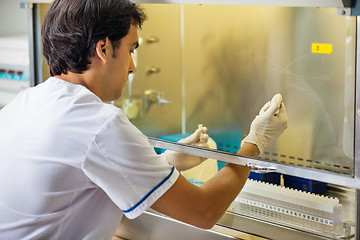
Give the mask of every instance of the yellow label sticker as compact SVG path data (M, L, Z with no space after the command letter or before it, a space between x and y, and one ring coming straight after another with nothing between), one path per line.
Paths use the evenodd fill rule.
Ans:
M312 44L312 53L329 54L331 54L333 50L333 48L332 44L313 43Z

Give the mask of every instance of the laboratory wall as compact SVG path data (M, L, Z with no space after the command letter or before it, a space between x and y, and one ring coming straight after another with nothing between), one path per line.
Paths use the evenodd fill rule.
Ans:
M27 35L27 14L25 9L21 9L20 6L21 1L19 0L0 0L0 37L4 36L23 35Z
M0 0L0 109L11 101L11 100L15 98L18 92L30 86L29 63L29 44L27 28L27 10L20 7L20 1L16 0Z

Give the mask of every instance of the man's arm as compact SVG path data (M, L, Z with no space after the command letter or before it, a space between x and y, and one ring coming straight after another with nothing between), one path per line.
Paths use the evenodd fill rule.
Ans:
M221 217L225 212L231 203L240 192L246 181L250 172L250 169L244 166L229 163L223 168L213 177L208 181L199 187L189 182L180 174L179 178L169 190L152 205L152 209L178 220L198 227L207 229L212 227ZM259 155L259 150L255 144L248 143L244 143L238 153L238 154L246 156L255 157Z
M247 167L234 164L228 164L223 168L211 179L199 187L189 182L181 175L171 188L153 204L152 208L166 215L189 224L202 228L211 228L220 218L242 189L248 177L250 171ZM262 108L251 124L249 133L243 140L238 154L253 157L257 157L267 144L273 139L281 135L287 126L287 114L280 94L277 94L267 103Z

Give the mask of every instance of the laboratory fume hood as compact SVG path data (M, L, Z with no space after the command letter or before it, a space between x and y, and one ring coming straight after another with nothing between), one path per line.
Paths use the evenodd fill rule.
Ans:
M206 231L184 224L152 211L147 212L135 220L123 219L117 231L119 237L132 239L200 239L360 239L360 136L359 39L360 8L358 1L330 0L304 1L276 0L272 1L260 0L137 0L149 17L139 32L140 45L137 51L137 70L129 79L129 83L121 99L112 103L124 110L133 124L149 137L149 141L159 152L168 149L205 157L215 160L218 170L228 162L250 166L253 170L253 177L214 228ZM289 118L288 129L278 139L267 146L258 159L236 155L242 138L248 133L250 124L264 103L277 93L282 94ZM21 6L29 12L30 69L32 85L36 85L48 77L48 70L41 53L40 30L41 22L51 1L24 1ZM208 149L181 144L176 141L195 130L199 124L204 124L217 147ZM200 179L188 178L196 184L202 184Z

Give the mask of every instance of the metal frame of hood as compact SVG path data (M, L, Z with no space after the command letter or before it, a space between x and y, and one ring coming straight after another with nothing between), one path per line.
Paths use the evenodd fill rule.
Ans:
M295 0L270 0L272 1L266 0L133 0L134 2L139 3L148 3L171 4L204 4L217 5L238 5L261 6L273 6L296 7L335 7L340 8L347 7L351 7L351 3L357 1L355 0ZM23 0L22 3L51 3L53 0Z
M141 3L149 3L172 4L193 4L216 5L236 5L259 6L274 6L295 7L341 7L339 8L347 7L351 7L351 0L270 0L272 1L266 0L134 0L134 2Z
M177 142L173 142L161 139L149 137L150 144L155 147L184 153L202 157L220 160L228 163L232 163L247 166L256 166L261 169L275 169L273 171L284 174L319 181L350 188L360 189L360 178L320 170L316 169L307 168L263 160L262 159L249 157L227 152L217 150L182 144Z

